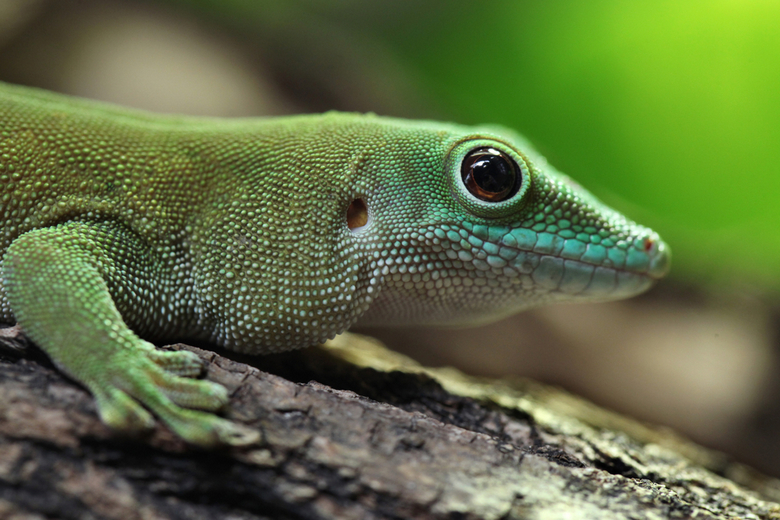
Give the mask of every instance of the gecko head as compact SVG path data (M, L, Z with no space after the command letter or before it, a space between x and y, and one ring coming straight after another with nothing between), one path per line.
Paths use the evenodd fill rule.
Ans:
M395 209L415 214L415 218L378 219L375 232L384 235L379 242L393 245L388 252L378 252L373 267L375 277L382 279L381 290L360 323L371 324L417 323L422 324L469 324L491 321L527 308L558 301L604 301L630 297L646 290L669 270L670 250L655 232L634 222L605 205L571 179L552 168L521 137L490 128L452 132L441 142L441 154L426 154L432 158L414 172L397 171L391 183L405 183L406 201L417 201ZM390 210L378 199L374 213ZM416 219L420 225L408 225ZM427 189L427 196L418 196Z

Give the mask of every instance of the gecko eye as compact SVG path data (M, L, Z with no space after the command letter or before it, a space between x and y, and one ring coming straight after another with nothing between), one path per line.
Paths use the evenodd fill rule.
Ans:
M523 154L515 150L514 145L489 136L474 135L468 136L455 143L448 153L446 165L447 178L450 192L468 213L478 218L493 219L515 218L528 202L533 176L530 162Z
M500 202L508 199L516 194L522 182L522 175L520 169L512 158L497 149L489 147L474 149L466 155L461 164L461 175L463 183L472 195L481 200L492 202Z

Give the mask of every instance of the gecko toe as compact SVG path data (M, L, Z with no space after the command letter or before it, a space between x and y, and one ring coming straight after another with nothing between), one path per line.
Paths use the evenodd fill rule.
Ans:
M194 353L187 351L163 351L155 349L147 353L150 359L167 372L178 376L189 377L196 377L203 373L204 367L203 361Z
M260 432L245 426L214 415L192 410L179 409L177 413L166 417L165 423L179 436L191 444L206 448L218 446L244 446L254 444L260 441L261 437Z
M150 429L156 424L151 414L123 391L115 388L93 388L92 391L95 396L99 415L102 421L112 429L133 434L142 432Z
M172 401L178 405L187 408L193 408L212 411L218 410L227 404L229 398L227 389L221 385L210 381L185 379L180 377L164 373L156 382L159 389Z
M259 431L247 427L230 421L225 420L221 424L217 425L217 434L220 444L235 446L245 446L259 443L261 439L261 435Z

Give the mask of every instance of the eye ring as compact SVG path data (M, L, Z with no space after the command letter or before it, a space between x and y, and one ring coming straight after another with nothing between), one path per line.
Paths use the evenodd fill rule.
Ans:
M460 206L474 217L493 222L497 222L507 219L515 219L517 215L529 202L532 197L534 176L531 164L527 157L517 150L515 143L507 142L504 138L487 133L467 135L453 142L448 152L445 165L451 194ZM474 182L488 193L475 193L468 178L464 179L464 170L471 170L469 163L475 158L483 158L486 153L494 161L497 156L506 168L506 173L514 172L514 182L499 182L494 184Z
M488 146L474 149L465 155L461 163L461 178L464 185L472 195L481 200L489 202L503 202L516 194L522 182L522 171L514 160L508 155L493 147Z

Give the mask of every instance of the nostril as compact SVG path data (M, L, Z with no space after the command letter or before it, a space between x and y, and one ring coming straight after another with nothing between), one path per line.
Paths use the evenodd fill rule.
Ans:
M648 253L652 250L655 244L655 240L649 237L646 237L644 241L644 251Z
M348 227L352 232L365 226L368 222L368 209L364 200L358 198L352 201L347 209L347 223Z
M652 277L657 279L666 275L670 269L671 259L671 253L667 245L662 240L654 240L652 245L653 247L653 255L651 256L650 267L648 274Z

